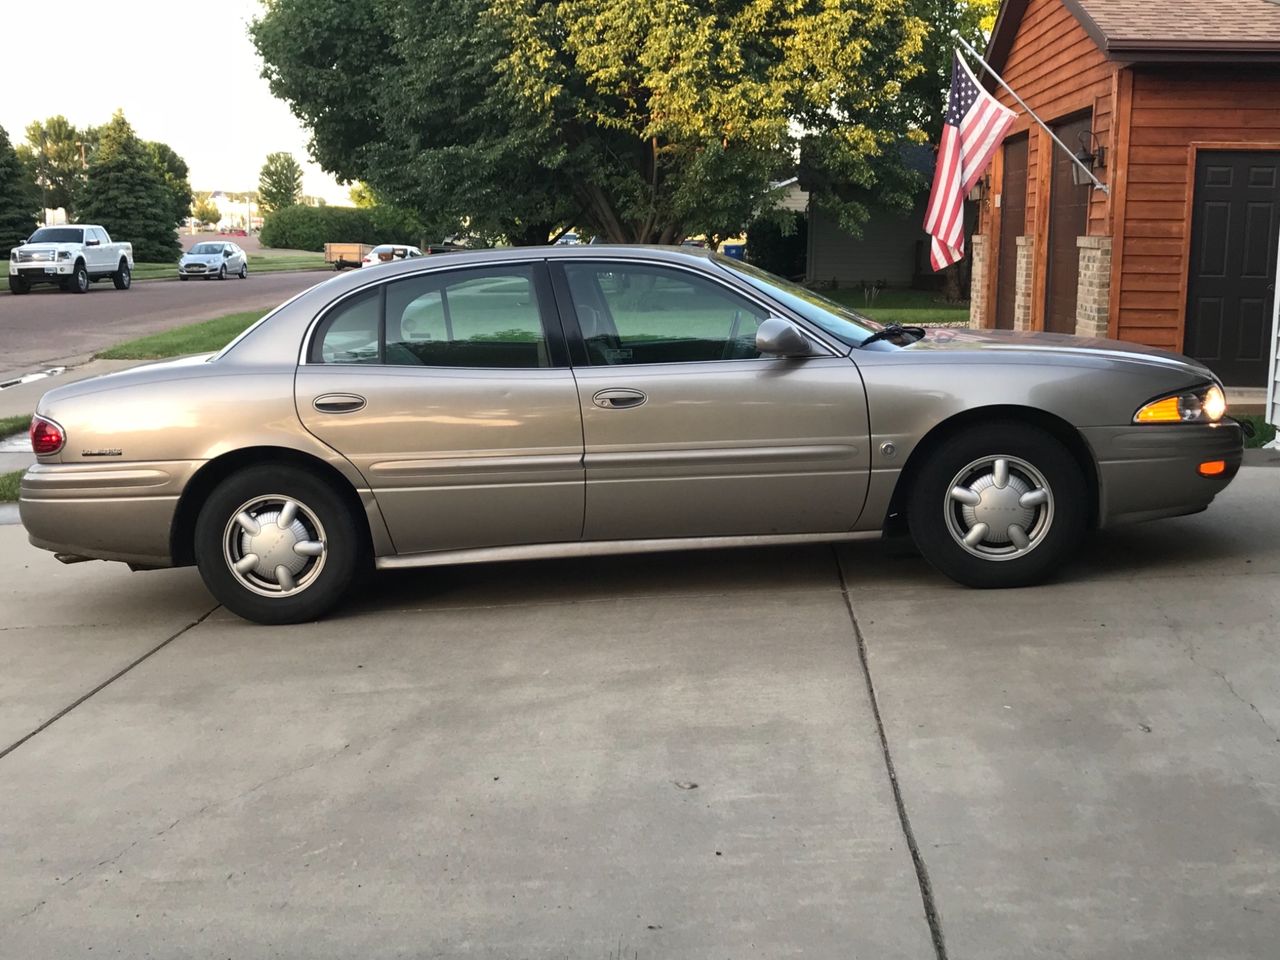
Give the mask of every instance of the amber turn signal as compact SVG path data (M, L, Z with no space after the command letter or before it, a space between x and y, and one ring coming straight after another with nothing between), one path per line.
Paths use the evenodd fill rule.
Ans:
M1226 469L1226 464L1224 460L1203 461L1199 466L1198 471L1201 476L1208 477L1222 475Z

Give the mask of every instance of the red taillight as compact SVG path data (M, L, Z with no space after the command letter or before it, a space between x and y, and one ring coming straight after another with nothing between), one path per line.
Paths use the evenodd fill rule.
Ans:
M52 421L36 415L32 421L30 428L30 437L33 450L37 455L49 455L58 453L63 447L65 442L65 436L61 427Z

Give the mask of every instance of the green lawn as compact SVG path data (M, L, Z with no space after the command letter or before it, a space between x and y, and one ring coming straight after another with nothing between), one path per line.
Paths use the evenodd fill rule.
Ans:
M270 307L257 310L232 314L122 343L96 354L99 359L126 359L149 360L218 351L242 331L265 314Z
M0 438L4 438L28 430L32 418L30 414L6 417L0 417Z
M969 318L969 303L947 304L939 291L929 291L891 289L882 291L869 303L861 290L820 290L821 294L883 324L893 323L931 326L943 324L967 325Z
M0 502L12 502L18 499L20 480L25 471L24 469L0 474Z

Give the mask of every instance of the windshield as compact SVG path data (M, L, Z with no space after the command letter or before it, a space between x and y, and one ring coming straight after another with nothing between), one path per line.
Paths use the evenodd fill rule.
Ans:
M36 230L29 239L28 243L80 243L83 239L83 231L79 228L53 227L45 227Z
M850 346L856 346L881 329L881 325L807 288L784 279L747 263L716 254L712 261L738 275L752 286L783 304L837 339Z
M194 245L190 251L191 254L199 254L204 255L217 254L221 253L223 249L223 245L219 243L210 243L206 242Z

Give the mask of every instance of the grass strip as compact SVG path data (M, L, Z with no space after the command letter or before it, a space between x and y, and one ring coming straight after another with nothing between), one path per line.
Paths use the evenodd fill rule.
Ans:
M257 310L235 313L125 342L95 354L97 359L126 359L149 360L212 352L219 350L245 329L264 315L270 307Z
M26 432L29 428L32 417L31 414L4 417L0 417L0 438L5 438L19 433Z
M14 471L0 474L0 502L14 502L18 499L20 480L26 469L21 469Z

